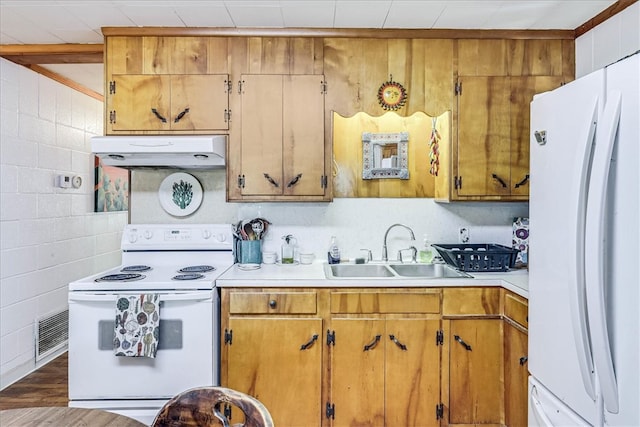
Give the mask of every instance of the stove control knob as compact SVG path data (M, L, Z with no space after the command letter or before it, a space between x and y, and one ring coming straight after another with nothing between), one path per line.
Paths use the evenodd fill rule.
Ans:
M219 235L218 233L217 240L220 242L225 242L227 237L224 233L220 233Z
M202 236L205 240L211 238L212 234L210 230L206 229L205 228L202 232Z
M135 243L137 240L137 234L134 232L130 232L128 235L128 239L130 243Z
M145 229L144 234L145 239L149 240L150 239L153 237L153 232L150 230L146 230Z

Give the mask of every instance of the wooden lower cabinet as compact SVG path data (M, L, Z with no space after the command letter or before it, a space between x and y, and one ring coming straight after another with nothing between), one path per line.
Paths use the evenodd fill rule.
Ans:
M229 364L227 384L230 388L243 391L257 398L268 408L274 419L275 425L290 426L319 426L321 422L321 386L322 352L320 343L316 343L301 351L301 345L312 341L314 336L322 335L322 319L251 319L231 318L228 325L233 331L233 343L229 345L228 356L234 362Z
M331 358L331 406L334 412L331 426L436 426L440 424L436 414L436 408L440 401L440 348L436 343L436 336L440 328L440 320L414 319L349 318L331 320L331 330L335 335L335 344L330 348Z
M247 393L257 398L267 407L277 426L320 426L322 422L322 395L323 319L317 315L316 292L264 291L228 291L224 289L222 293L222 354L221 385ZM232 418L233 424L238 421Z
M517 427L526 425L527 409L527 368L526 299L508 293L499 287L471 288L339 288L238 288L221 289L221 385L254 395L265 404L278 426L290 427L301 426L339 427L344 426L423 426L472 425Z
M527 426L528 404L528 306L527 300L505 290L504 305L504 347L505 351L504 358L505 390L505 421L508 426L513 427Z
M505 321L504 330L504 346L505 350L504 359L505 385L504 389L505 409L505 422L510 427L523 427L527 426L527 418L528 390L527 386L528 376L528 335L520 328Z
M503 391L504 383L502 362L503 358L502 331L502 319L476 319L454 320L450 321L449 347L449 424L493 424L500 425L504 424L504 410Z

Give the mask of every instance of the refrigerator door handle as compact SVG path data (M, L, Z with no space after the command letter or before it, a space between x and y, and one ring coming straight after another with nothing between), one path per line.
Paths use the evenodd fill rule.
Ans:
M606 262L607 190L613 149L615 144L621 109L621 92L611 90L607 95L607 100L597 132L596 139L597 143L594 154L587 204L585 247L586 271L587 307L595 366L606 411L617 414L619 410L617 383L613 363L607 323L606 296Z
M531 387L530 394L530 405L533 414L537 421L536 425L541 426L549 427L553 427L554 425L547 415L544 410L541 402L536 397L537 393L537 389L535 385Z
M574 246L574 250L569 251L569 264L574 271L569 274L569 305L573 328L575 345L579 367L585 391L592 400L596 401L596 396L594 380L594 370L586 309L584 238L586 217L588 181L593 144L596 132L596 127L598 108L598 103L596 99L591 107L591 117L587 139L583 153L578 153L575 160L574 173L575 178L570 192L573 196L571 203L573 210L570 214L576 221L568 230L569 240Z

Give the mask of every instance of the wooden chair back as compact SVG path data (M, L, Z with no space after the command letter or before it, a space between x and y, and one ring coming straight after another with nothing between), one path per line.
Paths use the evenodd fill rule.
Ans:
M225 427L231 426L225 412L225 406L229 405L239 408L244 414L244 423L231 425L246 427L274 427L273 421L266 407L254 397L238 391L222 387L200 387L187 390L175 396L164 405L155 418L151 427L212 427L221 425Z

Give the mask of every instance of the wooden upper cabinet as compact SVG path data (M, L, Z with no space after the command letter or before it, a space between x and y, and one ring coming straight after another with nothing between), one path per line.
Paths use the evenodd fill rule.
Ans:
M530 143L530 104L535 94L542 93L559 87L563 81L563 76L524 76L510 78L510 132L511 146L510 161L511 171L509 188L512 196L521 196L529 198L529 165Z
M510 136L510 86L508 77L467 77L459 81L463 88L458 97L458 135L457 190L459 196L509 195L511 141Z
M453 200L527 200L529 192L529 107L534 95L559 87L563 82L573 79L573 67L568 64L568 59L573 57L570 45L560 40L463 39L457 41L457 114L454 123L454 137L451 149L452 167L451 175L444 174L446 181L436 182L438 198Z
M107 134L132 133L165 133L169 132L190 133L202 133L229 129L229 94L230 88L226 62L227 52L227 40L223 38L191 37L117 37L106 37L106 105L105 129Z
M282 145L283 141L283 88L281 75L243 75L241 79L242 113L242 135L241 172L244 177L243 195L282 195L283 181Z
M228 104L227 75L115 75L113 79L113 92L108 96L111 98L108 125L112 131L130 131L134 130L149 131L190 131L228 129Z
M293 196L294 201L297 197L313 196L321 200L325 195L326 185L325 164L323 75L264 75L241 75L242 121L241 168L238 181L242 196Z

